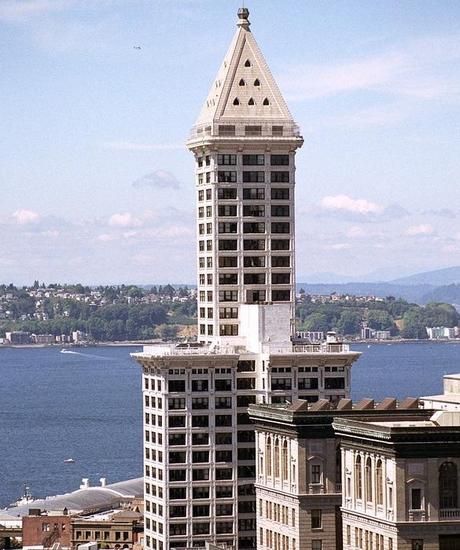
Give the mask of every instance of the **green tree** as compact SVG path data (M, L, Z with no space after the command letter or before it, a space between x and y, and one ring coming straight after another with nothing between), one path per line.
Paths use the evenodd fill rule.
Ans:
M339 319L337 323L337 329L341 334L346 335L353 335L357 334L360 330L361 324L361 315L357 312L348 310L344 310L341 314Z
M313 313L307 316L303 325L304 330L309 331L321 331L326 332L330 329L326 315L316 312L318 313Z
M385 311L379 310L370 310L368 313L367 319L369 327L375 330L392 330L394 327L394 321L391 315Z

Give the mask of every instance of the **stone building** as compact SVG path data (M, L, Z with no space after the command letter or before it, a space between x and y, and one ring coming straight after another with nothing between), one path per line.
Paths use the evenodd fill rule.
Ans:
M241 550L256 548L256 515L254 489L255 460L254 431L246 411L249 404L292 401L301 398L314 402L321 398L336 401L349 395L352 363L359 357L332 334L325 342L312 344L295 339L294 205L295 153L303 141L250 30L247 9L240 9L237 31L187 145L194 155L196 163L199 343L147 346L133 357L142 365L144 413L145 545L148 550L203 547L209 542Z
M460 549L460 509L458 499L460 456L460 413L422 409L419 400L409 398L400 403L393 399L387 399L376 405L371 399L365 399L355 405L345 399L336 404L324 400L313 404L298 402L291 405L252 405L248 412L256 427L256 482L258 550L291 550L455 550Z

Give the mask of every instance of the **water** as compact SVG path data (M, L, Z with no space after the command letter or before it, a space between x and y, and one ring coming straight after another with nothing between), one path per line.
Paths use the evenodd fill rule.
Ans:
M73 353L60 353L59 348L25 349L0 349L0 507L7 505L21 495L23 483L27 482L35 496L63 493L78 488L82 477L88 477L96 484L100 477L107 477L110 482L142 476L142 410L140 369L128 354L141 348L129 348L101 347L84 349ZM352 348L364 353L353 368L352 395L354 400L368 395L380 400L389 395L399 398L440 393L442 389L442 376L447 373L460 372L460 344L406 344L356 345ZM71 457L75 460L75 464L64 464L64 460Z

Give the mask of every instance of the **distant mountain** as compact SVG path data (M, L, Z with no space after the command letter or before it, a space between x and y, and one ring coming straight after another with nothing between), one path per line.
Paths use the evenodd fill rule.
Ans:
M400 278L390 281L392 284L403 285L415 285L426 284L436 286L442 286L460 283L460 266L446 268L432 271L423 272L409 276Z
M430 292L423 296L422 300L426 303L431 302L441 302L450 303L454 305L457 309L460 309L460 284L453 284L449 285L438 287L434 289Z
M306 275L299 277L299 280L308 281L308 284L342 284L356 281L358 277L353 277L330 272L320 272Z

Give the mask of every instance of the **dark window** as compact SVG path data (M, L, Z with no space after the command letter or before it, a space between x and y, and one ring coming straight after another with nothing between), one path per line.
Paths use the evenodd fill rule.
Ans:
M264 217L265 215L265 206L261 205L255 205L252 204L248 205L244 205L243 208L243 216L250 217Z
M169 416L169 427L173 428L176 427L185 427L185 416Z
M299 390L312 389L317 389L318 387L318 379L316 378L299 378L298 381L298 388Z
M169 533L171 536L178 535L186 535L187 530L187 526L184 522L184 524L170 524Z
M237 396L237 406L240 407L247 407L251 404L255 403L255 396L245 395L241 396Z
M197 398L192 398L192 409L208 409L209 407L209 399L206 397L195 397Z
M210 527L210 523L193 523L193 535L209 534Z
M217 450L215 456L216 463L217 462L232 462L233 457L232 452L231 450L224 450L226 451Z
M216 480L228 480L232 479L232 468L216 468Z
M237 178L236 175L238 174L234 171L219 171L218 174L218 182L221 183L232 183L236 182Z
M256 504L255 500L245 500L247 501L242 501L238 502L238 512L241 513L252 513L256 511Z
M220 257L219 258L219 267L223 268L230 267L237 267L237 260L238 260L236 256L222 256Z
M215 418L215 425L219 427L230 426L228 427L232 426L232 416L230 415L216 415Z
M232 383L231 379L216 379L215 382L215 390L216 392L221 391L231 391L232 389Z
M271 250L290 250L290 240L288 239L272 239L271 242Z
M192 391L208 391L208 380L192 380Z
M219 291L219 301L222 302L233 302L238 301L238 291L234 290L230 291Z
M209 505L194 505L193 508L193 517L198 517L209 516L209 512L210 508Z
M186 470L182 469L178 469L180 470L169 470L169 480L170 482L179 481L186 481Z
M279 137L283 136L283 126L272 126L272 135L275 136Z
M220 205L218 208L218 215L222 217L235 216L237 215L237 206L235 205Z
M186 506L170 506L169 509L169 513L171 518L185 517L186 515Z
M252 154L250 155L243 155L243 165L264 165L265 161L265 156L262 154Z
M240 425L251 424L251 422L248 414L246 413L238 413L237 416L237 424Z
M209 480L209 469L205 468L207 469L193 469L192 472L192 480L195 481L205 481Z
M186 443L186 435L183 433L175 434L177 433L172 433L170 434L169 435L169 445L185 445Z
M216 515L219 516L231 516L233 513L233 506L230 502L229 504L216 504Z
M441 509L450 508L457 508L458 498L457 483L458 485L457 476L457 466L452 462L445 462L440 466L439 473L439 505Z
M245 256L244 259L244 267L265 267L265 257L263 256Z
M187 497L186 492L186 488L180 487L169 488L169 498L172 500L179 500L186 499Z
M218 225L218 232L221 233L237 233L238 228L238 224L235 222L220 222Z
M234 285L238 284L238 274L236 273L220 273L219 276L219 284L224 285L225 285L229 284Z
M292 380L289 378L272 378L271 385L271 389L274 390L290 390L292 387Z
M185 392L185 381L183 380L170 380L168 383L168 388L169 392Z
M264 200L265 198L265 189L263 188L244 188L243 191L243 199L246 200Z
M238 308L236 307L226 307L222 308L219 308L219 318L222 319L237 319L238 317Z
M233 494L233 488L230 486L216 486L216 498L232 498Z
M271 188L271 199L274 200L288 200L290 195L289 194L289 188Z
M218 409L228 409L232 407L232 397L215 397L215 408Z
M290 231L290 223L288 222L272 222L271 227L271 232L274 233L289 233Z
M216 444L219 445L228 445L232 444L232 433L227 433L223 432L225 433L216 433L215 440Z
M254 478L255 476L255 466L251 466L247 465L249 466L238 466L238 478Z
M237 198L237 189L235 188L219 188L218 191L218 198L221 199L232 200Z
M290 214L290 207L287 205L272 205L271 208L271 216L274 217L288 217Z
M185 463L186 461L186 452L180 452L170 451L169 454L169 462L172 463Z
M238 460L255 460L255 449L254 447L252 448L239 448L238 451Z
M255 440L255 434L254 430L244 430L242 431L238 431L238 435L237 438L238 442L248 443L249 442L254 442Z
M236 165L236 155L232 154L219 154L217 158L217 161L219 165Z
M229 239L219 239L218 243L220 252L221 251L232 251L237 250L237 240Z
M205 445L209 444L209 435L206 431L202 433L193 433L192 436L192 444L195 445Z
M264 233L265 231L265 223L263 222L247 222L243 223L243 232L246 233Z
M271 182L274 183L289 183L289 172L287 171L272 171L271 174Z
M253 137L262 135L262 127L260 126L245 126L245 135ZM253 98L249 98L248 105L255 105L255 102Z
M272 293L272 301L276 302L285 301L290 301L290 290L273 290Z
M192 418L192 427L208 427L209 423L209 419L207 415L193 415Z
M325 389L344 389L345 387L345 379L343 378L325 378Z
M222 534L233 533L233 523L231 522L216 522L216 534ZM255 546L249 546L246 548L251 548ZM240 546L240 548L244 548L246 547Z
M321 529L322 527L322 511L319 509L312 509L311 512L311 528L314 529Z
M234 136L235 134L235 126L233 125L219 125L219 135L222 136Z
M412 488L411 493L411 509L416 510L418 510L422 508L422 496L421 489L419 488Z
M244 284L265 284L265 273L245 273L244 276Z
M194 487L193 490L193 499L205 499L209 498L210 492L209 487Z
M256 182L263 183L265 180L265 173L262 171L243 171L243 182L246 183L251 183Z
M289 165L289 155L281 154L277 154L275 155L271 155L271 165L274 166L285 166Z
M265 240L263 239L244 239L243 244L243 249L246 250L265 250Z
M185 398L169 398L168 401L168 405L170 410L185 409Z
M290 282L290 274L288 273L273 273L272 276L272 284L289 284Z
M238 378L237 381L237 389L247 390L251 389L255 389L255 378Z
M272 256L271 259L271 266L274 267L290 267L290 256Z
M230 325L224 324L226 325L220 325L219 330L220 328L220 335L223 336L237 336L238 334L238 325Z
M254 372L255 370L255 361L253 360L239 360L237 364L237 372Z

